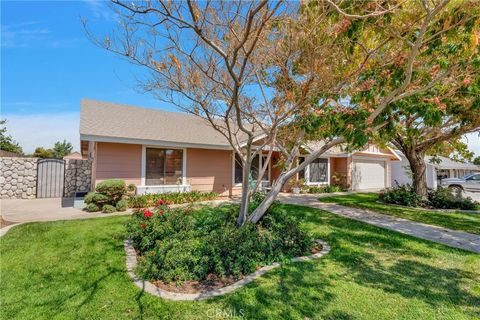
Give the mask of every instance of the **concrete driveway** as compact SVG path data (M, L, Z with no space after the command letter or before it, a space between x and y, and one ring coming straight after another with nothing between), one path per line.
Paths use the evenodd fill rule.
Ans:
M0 200L0 212L3 219L7 221L20 223L36 221L72 220L77 219L99 217L107 216L109 214L97 213L92 213L86 212L78 208L73 208L70 199L54 198L49 198L47 199L31 199L27 200L13 199L4 199ZM117 216L120 213L116 213Z

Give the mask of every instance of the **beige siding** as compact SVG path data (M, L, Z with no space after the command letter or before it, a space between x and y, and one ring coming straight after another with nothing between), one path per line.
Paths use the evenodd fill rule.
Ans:
M132 183L140 186L141 180L141 171L142 149L141 145L114 143L110 143L98 142L96 150L96 183L108 179L122 179L128 184Z
M202 191L203 192L214 191L222 195L227 196L231 195L232 191L232 152L224 150L216 150L189 148L187 151L187 166L186 171L188 183L192 186L192 190Z

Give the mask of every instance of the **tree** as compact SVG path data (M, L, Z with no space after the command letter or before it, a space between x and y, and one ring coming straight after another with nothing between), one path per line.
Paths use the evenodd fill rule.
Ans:
M465 133L480 131L480 35L478 27L480 23L480 8L476 2L461 2L451 4L448 10L441 11L435 24L424 32L426 40L421 49L418 64L411 76L414 80L413 86L420 86L424 83L431 83L428 88L400 101L394 101L388 106L387 117L391 124L386 130L393 130L392 143L404 153L409 162L413 175L414 191L425 198L427 193L425 154L451 154L455 157L468 159L471 155L466 146L460 139ZM398 69L395 65L391 66L386 65L369 78L381 85L371 89L376 91L397 81Z
M92 40L100 47L119 54L150 72L142 86L161 100L176 104L180 109L201 117L227 139L242 163L243 170L242 197L238 221L239 227L246 221L256 222L262 217L285 183L331 147L346 142L356 148L365 144L371 136L378 138L378 130L385 127L391 129L388 113L391 104L428 90L447 77L443 72L428 81L417 81L416 72L426 60L423 49L431 34L427 32L436 26L438 13L445 11L448 1L434 2L401 1L386 8L383 1L337 3L327 0L307 2L232 1L178 2L163 1L113 2L119 22L115 31L104 39L97 38L87 31ZM250 196L260 181L252 188L248 180L253 158L263 149L281 152L281 173L264 200L250 216L247 211ZM385 66L396 68L395 80L380 90L374 91L378 86L371 77ZM321 139L326 143L309 154L300 165L297 160L304 142ZM263 177L264 165L258 176Z
M54 158L54 153L52 149L46 149L42 147L37 147L32 155L33 157L44 158Z
M473 161L474 164L476 165L480 165L480 156L477 156Z
M2 150L16 153L21 154L23 154L23 151L19 144L15 141L13 139L10 135L7 135L7 130L6 125L7 119L2 119L4 120L0 120L0 150Z
M66 140L61 141L63 142L57 141L54 145L53 152L53 156L58 159L61 159L72 152L73 147L71 143L66 141Z

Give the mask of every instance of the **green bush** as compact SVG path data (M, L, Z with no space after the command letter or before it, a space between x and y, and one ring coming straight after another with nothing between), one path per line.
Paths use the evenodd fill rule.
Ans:
M92 203L97 205L98 206L103 207L104 204L106 204L110 203L111 199L107 196L97 192L90 192L85 196L84 201L87 205L88 204Z
M338 185L328 185L324 186L311 186L307 187L306 192L309 193L313 194L320 193L328 193L341 192L346 191L344 188Z
M126 182L122 180L113 179L109 180L106 180L99 183L96 187L96 192L105 195L111 199L111 203L109 204L116 204L123 196L127 191L125 183Z
M239 209L238 205L230 205L214 208L205 208L195 211L188 209L171 209L165 205L161 205L153 210L137 210L127 224L128 234L140 256L137 272L145 279L154 279L169 282L181 282L190 280L205 281L210 274L219 277L232 276L236 278L256 271L259 267L309 253L314 241L301 227L298 220L284 211L281 207L275 204L257 224L248 223L240 228L236 228L236 220Z
M416 193L410 185L399 185L384 192L380 194L380 200L386 203L395 204L413 207L424 206L425 204L421 196Z
M214 192L203 193L196 191L189 192L173 192L169 193L147 194L142 195L134 196L129 199L129 207L135 208L139 208L152 207L156 206L159 201L163 201L169 204L178 204L196 202L202 201L213 200L217 198L218 194Z
M451 209L472 210L476 210L478 204L469 197L465 198L456 196L447 188L439 187L435 190L429 190L428 195L428 204L434 208L443 209Z
M102 209L102 212L105 213L111 213L116 212L116 208L114 206L107 204L105 204Z
M89 212L93 212L100 211L100 209L97 205L93 203L90 203L86 205L85 210Z
M128 207L128 201L124 199L123 199L119 201L118 201L116 205L116 207L115 205L117 211L126 211Z

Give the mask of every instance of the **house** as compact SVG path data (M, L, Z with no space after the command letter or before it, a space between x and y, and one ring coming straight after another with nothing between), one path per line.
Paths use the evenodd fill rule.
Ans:
M136 184L138 194L196 190L205 192L214 191L224 196L231 196L241 193L242 167L227 140L202 119L193 115L175 112L170 112L91 100L82 100L81 106L80 135L82 156L92 159L92 185L107 179L123 179L128 184ZM364 150L352 153L347 153L338 148L330 151L309 165L299 176L304 178L308 185L318 185L336 183L341 183L353 190L379 190L390 186L391 162L399 159L395 152L388 148L384 149L371 145ZM263 179L263 185L268 185L279 176L280 171L275 165L279 160L279 153L274 151ZM258 177L258 170L267 159L265 151L262 155L258 155L253 163L252 174L254 178ZM314 147L312 143L305 146L305 152Z
M470 163L465 163L454 161L446 157L440 156L435 157L429 156L425 156L427 187L435 189L439 183L441 179L461 177L472 172L480 172L480 166ZM396 152L402 160L392 163L392 185L400 184L398 185L411 184L412 182L412 176L409 163L404 154L396 150ZM435 160L437 157L438 161Z
M81 153L76 151L64 156L63 159L64 160L82 160L83 158Z

